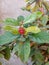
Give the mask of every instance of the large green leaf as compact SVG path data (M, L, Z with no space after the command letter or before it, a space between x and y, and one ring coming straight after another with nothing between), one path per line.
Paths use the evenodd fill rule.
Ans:
M19 24L17 20L12 18L7 18L7 20L6 18L4 22L5 24L6 25L11 25L15 26Z
M15 52L19 54L18 55L21 59L23 62L27 62L29 57L30 51L30 45L29 41L27 41L23 44L19 43L16 44L13 50L14 54Z
M45 15L41 18L41 22L44 27L46 25L48 20L48 16L46 15Z
M36 34L34 34L28 37L31 39L31 40L40 44L41 43L49 43L49 33L45 31L42 31Z
M4 45L9 43L13 41L18 37L9 32L5 32L4 34L0 36L0 45Z
M27 16L24 20L24 24L30 23L34 22L34 21L42 16L42 13L40 11L36 11L38 12L35 12Z
M20 23L21 22L25 19L24 18L23 16L18 16L17 19L11 18L4 19L6 20L4 22L5 24L6 25L18 26Z
M20 58L25 62L27 62L29 57L30 51L30 45L29 41L26 41L22 47L20 51L21 51L20 54Z
M27 41L22 45L24 46L20 46L19 51L19 55L22 61L27 62L29 57L30 51L30 45L29 41Z

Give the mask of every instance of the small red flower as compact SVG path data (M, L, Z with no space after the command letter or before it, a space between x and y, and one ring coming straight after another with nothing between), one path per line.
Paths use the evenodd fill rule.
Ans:
M21 26L18 30L19 34L24 35L25 33L25 29L22 27Z

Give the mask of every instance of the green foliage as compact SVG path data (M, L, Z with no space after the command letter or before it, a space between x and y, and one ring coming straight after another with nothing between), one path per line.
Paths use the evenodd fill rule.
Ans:
M22 36L21 36L16 40L24 42L25 40L26 42L26 38Z
M31 48L31 54L30 54L32 58L32 59L35 63L35 65L42 65L44 61L44 58L37 46L37 45Z
M46 31L42 31L36 34L34 34L29 36L30 40L40 44L47 43L49 43L49 33Z
M41 22L44 27L46 25L48 20L48 16L46 15L45 15L41 18Z
M36 11L38 12L35 12L31 14L24 19L24 24L30 23L34 22L34 21L42 16L42 13L40 11Z
M4 34L0 36L0 45L6 45L14 41L14 40L18 37L9 32L5 32Z
M4 30L11 31L12 31L13 27L9 25L5 26L4 25Z
M21 23L24 19L24 17L22 16L18 16L17 19L12 18L8 18L4 20L5 25L17 26L20 25L20 21Z
M12 51L13 53L17 53L19 50L19 43L17 42Z
M0 51L4 50L6 47L4 46L0 46Z
M3 23L5 23L4 27L3 27L6 32L2 35L0 35L0 55L2 58L4 54L4 58L8 60L10 59L10 55L11 51L16 54L17 54L17 57L18 55L23 62L27 62L30 56L31 58L33 55L33 61L35 61L35 65L41 65L45 62L44 59L43 55L42 54L40 48L39 50L39 46L45 44L49 44L49 33L47 31L49 30L46 28L47 24L46 26L48 19L48 15L44 15L42 12L38 11L34 12L33 13L29 15L25 18L22 16L17 17L17 19L9 18L6 19L6 21L5 19ZM25 30L25 34L27 32L27 33L28 34L21 35L21 33L20 35L18 31L19 27L23 27ZM46 49L47 54L49 54L49 47L47 51ZM30 0L30 2L33 2L35 0ZM31 46L31 41L33 44L33 46ZM45 30L43 30L43 26L44 28L45 26ZM29 32L28 33L27 30L28 29ZM38 31L39 28L39 33ZM25 28L26 26L27 28ZM42 29L40 29L41 27ZM11 48L12 46L12 50ZM47 65L47 63L45 64Z
M26 41L22 47L20 53L20 55L19 56L23 58L21 59L25 62L29 61L28 60L28 59L30 52L30 45L29 41Z
M24 19L24 17L22 16L18 16L17 18L18 22L22 22Z
M45 43L49 43L49 33L47 31L44 31L42 30L40 32L37 33L31 33L32 29L31 29L30 33L27 34L27 35L19 35L19 33L15 35L14 33L16 33L16 29L18 33L18 28L17 29L15 25L13 25L13 23L16 24L14 22L12 23L12 21L9 22L12 23L12 24L10 24L10 25L9 24L5 25L5 28L4 29L8 31L4 33L3 35L0 36L0 45L4 46L3 45L7 45L8 44L9 45L9 43L11 43L11 42L15 41L16 45L14 45L12 52L16 53L18 57L19 56L23 62L27 62L28 61L28 59L31 56L32 57L34 55L34 59L36 61L36 65L39 65L40 64L40 65L43 64L44 61L43 61L43 57L42 54L40 53L40 51L37 53L36 48L32 49L30 45L30 41L35 42L36 44L40 44L40 45ZM42 24L45 22L45 24L43 26L45 26L48 20L47 16L46 15L42 17L41 17L42 16L42 13L40 11L35 12L24 19L23 19L23 17L21 16L17 18L19 22L24 20L23 26L25 24L26 25L26 24L29 24L36 21L37 19L42 18L40 19ZM3 51L4 50L4 57L5 57L5 59L9 60L10 57L10 51L11 49L8 46L7 47L5 46L5 48L4 47L1 47L1 50L0 51ZM11 33L14 30L14 33ZM33 53L30 55L30 53ZM28 28L29 31L29 28ZM44 18L46 18L44 19ZM21 18L22 17L22 18ZM9 25L9 26L8 25ZM33 26L33 25L32 25ZM36 27L36 26L35 26ZM26 28L25 28L26 29ZM33 29L34 30L34 29ZM37 31L37 30L36 30Z
M18 23L16 19L10 18L6 18L8 19L5 19L4 23L7 25L14 25L14 26L18 25Z
M10 47L9 49L8 45L4 51L5 55L4 53L4 58L7 60L9 60L11 55L10 52Z
M0 54L0 58L3 58L4 56L1 52Z
M48 62L44 65L49 65L49 62Z
M18 33L18 28L17 28L14 26L6 25L8 26L5 26L3 27L5 31L8 31L14 34L18 34L19 32Z
M35 50L35 60L40 61L42 62L44 59L44 58L40 52L41 51ZM38 52L37 53L37 51L38 51Z
M18 42L16 45L13 50L14 52L18 52L18 56L20 57L23 62L27 62L30 54L30 42L28 41L24 42L23 45L20 41L20 45Z

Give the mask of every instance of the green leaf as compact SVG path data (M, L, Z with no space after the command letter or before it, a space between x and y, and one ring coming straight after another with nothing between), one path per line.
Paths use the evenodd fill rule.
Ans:
M0 51L4 50L6 47L5 46L1 46L0 49Z
M4 55L0 53L0 58L3 58L4 56Z
M44 61L44 58L40 51L37 49L35 51L35 57L36 65L42 65ZM37 53L37 51L38 51L38 52Z
M29 41L27 41L21 46L20 44L19 51L18 52L19 56L23 62L27 62L30 54L30 45Z
M48 62L44 65L49 65L49 62Z
M42 43L49 43L49 33L46 31L42 31L36 34L32 34L34 35L29 36L30 40L31 40L35 42L40 44L40 43L44 44Z
M4 22L5 24L6 25L10 25L15 26L19 24L17 20L12 18L7 18L7 20L6 18Z
M8 26L4 26L4 30L10 31L14 28L12 26L6 25Z
M14 40L18 37L9 32L5 32L4 34L0 36L0 45L3 45L8 44L14 41Z
M18 28L15 27L17 26L13 26L7 25L5 27L4 25L4 30L7 31L8 31L14 34L18 34L19 32L18 33Z
M29 24L25 24L23 25L26 29L30 24L30 23Z
M41 17L42 16L42 12L38 11L36 13L37 18L36 16L37 19Z
M19 51L19 43L15 43L17 44L15 45L12 52L15 53Z
M35 48L33 46L31 49L30 56L33 56L35 53Z
M10 25L15 26L19 26L20 22L21 22L25 19L24 18L23 16L18 16L17 19L9 18L5 19L4 23L6 24L4 25Z
M22 16L18 16L17 18L18 22L22 22L24 19L24 17Z
M21 36L18 38L18 41L24 42L26 39L25 37Z
M35 65L43 65L43 62L41 61L36 61Z
M44 59L43 55L39 52L41 51L35 50L35 59L38 61L43 61ZM38 51L38 52L37 53L37 51Z
M40 11L36 11L38 12L35 12L27 16L24 20L24 24L30 23L34 22L34 21L42 16L42 13Z
M45 26L48 20L48 16L46 15L44 15L41 19L42 26L43 24Z
M4 51L5 52L4 57L6 60L9 60L11 55L10 52L10 47L9 49L8 45Z

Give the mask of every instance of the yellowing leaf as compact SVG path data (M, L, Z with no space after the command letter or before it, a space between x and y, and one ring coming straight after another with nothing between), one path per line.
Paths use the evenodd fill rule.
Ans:
M12 26L6 25L8 26L4 26L4 30L9 31L13 30L12 29Z
M33 26L26 28L26 34L29 32L35 33L39 33L41 30L36 26Z
M11 32L14 34L18 34L18 29L13 29Z
M35 5L32 9L31 7L31 11L32 13L38 10L39 8L39 7L36 3Z
M12 32L14 34L18 34L18 29L16 27L10 26L4 26L4 30L7 31Z
M30 0L25 0L23 1L28 2Z
M27 5L26 8L26 10L30 10L31 9L31 5Z

